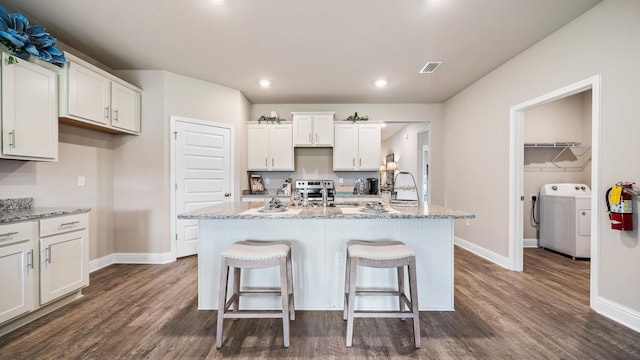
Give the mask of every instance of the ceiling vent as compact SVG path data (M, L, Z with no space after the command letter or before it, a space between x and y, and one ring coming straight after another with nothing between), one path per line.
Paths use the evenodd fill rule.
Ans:
M432 61L430 62L429 62L418 72L424 74L429 74L435 72L436 70L442 63L441 61Z

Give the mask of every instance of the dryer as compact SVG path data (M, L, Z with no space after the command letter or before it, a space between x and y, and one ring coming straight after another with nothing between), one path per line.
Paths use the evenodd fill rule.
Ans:
M539 246L565 254L574 258L589 258L591 251L590 245L591 241L591 192L588 186L584 184L563 183L546 184L541 187L539 197L540 222L539 227Z

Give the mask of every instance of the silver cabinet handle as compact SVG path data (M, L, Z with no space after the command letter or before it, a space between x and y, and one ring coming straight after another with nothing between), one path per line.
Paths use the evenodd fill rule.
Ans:
M317 144L319 140L318 133L315 134L316 142Z
M274 158L272 158L272 167L274 167Z
M15 130L11 130L9 133L9 147L15 149Z
M265 168L269 167L268 166L268 160L269 159L265 158Z
M114 112L115 116L114 117L114 121L118 122L119 118L118 117L118 109L115 109Z
M47 246L49 247L45 248L45 263L51 263L51 246Z
M27 267L33 269L34 269L34 265L33 260L34 260L33 255L34 255L34 251L32 248L27 254Z
M352 158L352 166L355 167L355 158Z
M18 232L8 232L10 233L0 234L0 237L7 237L18 234Z
M359 166L362 166L362 160L360 157L359 162Z
M309 143L313 142L312 141L312 135L313 134L309 133Z
M105 109L104 115L105 119L109 119L109 106L106 106Z
M79 223L81 221L71 221L73 222L69 222L60 224L59 228L67 227L68 226L72 226Z

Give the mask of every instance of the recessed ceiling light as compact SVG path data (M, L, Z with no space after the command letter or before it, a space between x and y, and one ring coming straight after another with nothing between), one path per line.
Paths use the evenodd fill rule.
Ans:
M442 64L442 61L430 61L418 72L424 74L429 74L435 72L438 67Z
M383 79L380 79L375 81L375 86L379 88L382 88L386 86L387 85L387 81Z
M261 79L259 83L261 87L266 88L270 87L271 83L270 81L266 79Z

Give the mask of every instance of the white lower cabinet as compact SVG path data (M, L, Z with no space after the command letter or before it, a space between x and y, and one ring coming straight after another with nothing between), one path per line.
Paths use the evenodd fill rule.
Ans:
M89 284L88 263L88 214L79 214L77 215L65 216L40 220L40 304L45 304Z
M31 311L37 307L36 290L36 284L37 258L34 258L34 246L35 222L30 221L26 222L10 224L0 226L0 288L2 293L0 297L0 323L1 323Z

